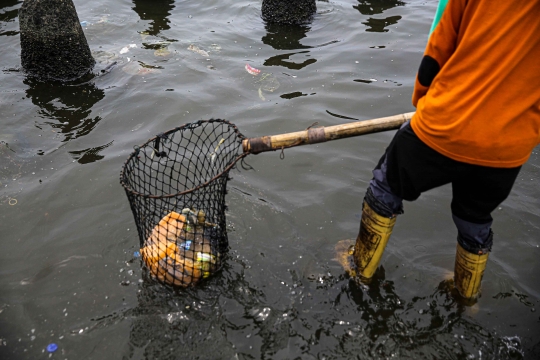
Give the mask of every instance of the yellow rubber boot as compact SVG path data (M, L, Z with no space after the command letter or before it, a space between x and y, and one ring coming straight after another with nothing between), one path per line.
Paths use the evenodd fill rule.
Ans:
M359 234L357 238L353 256L357 269L358 275L365 280L371 279L379 264L388 241L396 221L396 217L389 218L382 216L377 213L364 201Z
M454 280L455 286L461 296L467 299L476 299L479 293L481 282L486 266L489 254L489 253L474 254L467 251L458 243L456 253L454 273Z

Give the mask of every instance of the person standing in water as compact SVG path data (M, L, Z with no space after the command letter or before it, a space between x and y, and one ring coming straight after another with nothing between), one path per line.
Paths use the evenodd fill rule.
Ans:
M442 0L417 74L412 101L417 110L410 123L406 123L396 134L373 172L373 176L364 199L361 223L353 256L358 275L365 280L370 279L378 266L398 215L402 213L402 201L415 201L423 192L450 183L452 187L451 213L457 230L457 247L454 272L454 284L462 297L476 300L493 240L491 212L507 198L521 168L540 141L540 1L504 0Z

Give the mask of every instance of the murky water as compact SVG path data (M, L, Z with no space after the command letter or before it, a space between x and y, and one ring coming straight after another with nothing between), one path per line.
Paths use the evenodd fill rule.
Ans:
M436 5L436 1L348 0L318 2L318 14L310 25L299 27L265 25L260 18L260 1L180 1L162 0L74 1L90 46L98 61L96 73L117 61L110 71L78 86L37 83L16 70L21 66L17 12L22 1L4 0L0 2L0 222L0 359L46 359L48 343L59 344L53 359L327 359L380 358L531 359L540 357L540 205L540 156L538 147L524 167L509 199L494 213L495 246L484 277L482 298L473 308L460 305L451 297L445 284L453 268L456 232L450 216L450 187L439 188L406 205L406 213L400 217L376 278L368 289L347 278L334 257L335 242L357 236L361 203L372 170L394 133L390 132L287 150L283 161L276 152L247 157L253 171L233 171L229 186L227 219L231 251L223 270L196 288L176 291L141 279L140 258L135 257L139 242L127 200L118 180L120 169L133 147L158 133L198 119L224 118L236 124L245 136L260 136L302 130L316 122L325 126L413 111L410 99L415 75ZM272 86L262 88L245 69L246 64L272 75Z

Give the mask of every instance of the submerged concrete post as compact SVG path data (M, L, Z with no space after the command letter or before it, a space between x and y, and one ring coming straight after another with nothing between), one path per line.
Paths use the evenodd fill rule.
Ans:
M21 51L21 62L23 67L29 75L45 80L53 80L68 81L76 79L88 73L95 64L81 26L72 0L25 0L19 12Z
M316 12L316 0L263 0L262 5L262 18L266 21L271 23L294 24L302 24L310 22L313 16Z

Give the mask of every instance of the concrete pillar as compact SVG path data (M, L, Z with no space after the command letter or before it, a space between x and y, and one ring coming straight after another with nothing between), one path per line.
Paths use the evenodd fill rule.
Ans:
M304 24L310 22L313 16L316 12L316 0L263 0L262 5L262 18L266 21L270 23L295 24Z
M28 74L43 80L53 80L68 81L76 79L88 73L95 64L81 26L72 0L25 0L19 12L21 51L21 64Z

